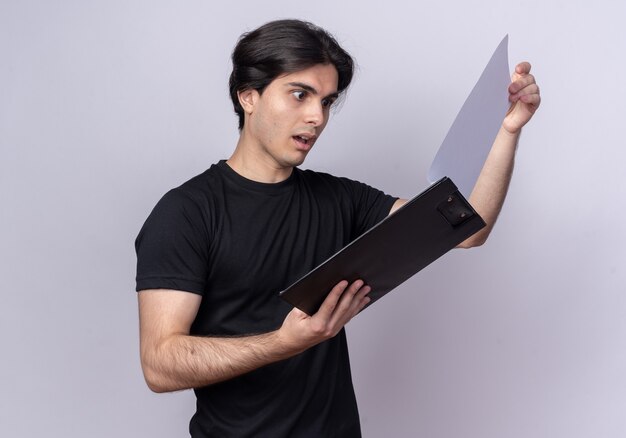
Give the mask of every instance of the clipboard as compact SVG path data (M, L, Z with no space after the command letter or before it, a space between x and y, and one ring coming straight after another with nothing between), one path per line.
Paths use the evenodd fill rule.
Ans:
M355 281L360 278L371 287L369 306L485 226L485 222L464 198L450 178L444 177L413 198L391 215L387 217L280 293L280 297L309 315L316 313L331 289L342 280Z

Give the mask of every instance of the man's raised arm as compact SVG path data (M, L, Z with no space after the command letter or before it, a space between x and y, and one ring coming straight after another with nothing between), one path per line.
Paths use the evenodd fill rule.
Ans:
M482 245L486 240L494 226L503 205L508 189L512 174L516 149L522 127L530 120L540 104L541 100L539 90L534 77L530 72L531 66L528 62L522 62L516 66L508 89L511 106L496 137L477 181L469 198L470 203L486 222L486 227L457 246L464 249ZM390 214L403 205L407 200L399 199L392 208Z

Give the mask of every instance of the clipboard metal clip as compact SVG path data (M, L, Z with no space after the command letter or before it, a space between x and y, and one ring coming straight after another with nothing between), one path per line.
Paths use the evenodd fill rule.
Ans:
M457 191L447 196L449 197L438 205L437 209L451 226L455 227L465 222L475 214L472 208L458 191Z

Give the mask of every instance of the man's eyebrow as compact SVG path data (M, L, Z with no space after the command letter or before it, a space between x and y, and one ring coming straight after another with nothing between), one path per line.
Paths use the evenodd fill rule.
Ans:
M313 87L310 85L300 82L291 82L286 84L288 86L297 87L309 92L314 95L315 95L319 94L317 90ZM334 92L325 97L326 98L336 99L337 98L339 94L338 92Z

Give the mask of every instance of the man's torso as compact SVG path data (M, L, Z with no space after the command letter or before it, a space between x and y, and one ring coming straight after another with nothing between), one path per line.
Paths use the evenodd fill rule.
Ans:
M278 328L291 308L277 296L279 292L372 226L387 214L394 199L362 184L324 174L295 169L289 179L277 184L264 184L248 180L237 174L223 161L197 177L168 193L154 210L138 238L138 247L148 247L158 253L159 244L152 242L155 228L162 227L164 222L180 231L164 231L171 242L166 250L178 254L161 262L145 263L150 266L142 271L138 267L138 288L155 287L155 275L164 277L163 287L187 290L204 296L190 334L205 336L233 336L267 332ZM288 360L267 366L237 378L197 390L198 408L189 428L199 436L222 435L255 436L359 436L359 421L351 379L345 335L343 329L338 336ZM183 210L181 214L172 216L171 209ZM138 248L139 263L141 268L141 252Z

